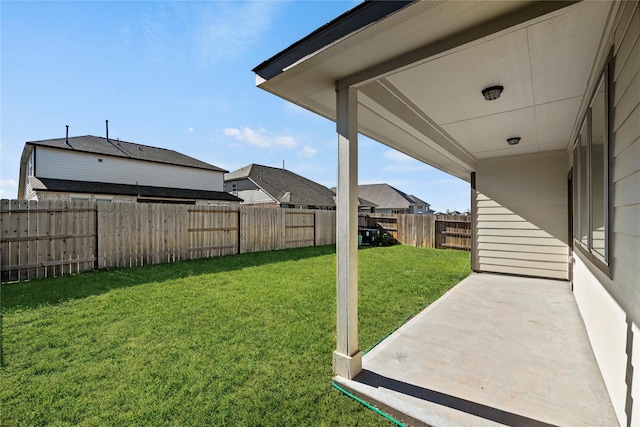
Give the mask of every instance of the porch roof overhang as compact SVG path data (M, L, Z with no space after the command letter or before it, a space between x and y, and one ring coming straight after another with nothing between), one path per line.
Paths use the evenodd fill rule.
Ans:
M352 86L358 89L358 129L360 133L462 179L469 181L479 159L567 148L579 125L578 120L589 101L588 92L598 78L601 65L594 63L605 47L601 43L616 7L616 2L586 2L458 1L434 0L411 2L364 2L255 68L257 86L291 102L331 120L336 121L336 90ZM494 85L504 86L504 92L498 100L484 101L481 90ZM506 139L520 136L521 144L509 146Z

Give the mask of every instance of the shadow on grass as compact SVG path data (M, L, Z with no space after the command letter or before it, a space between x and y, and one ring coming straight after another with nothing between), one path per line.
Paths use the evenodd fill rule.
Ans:
M322 246L245 254L194 260L190 260L131 268L118 268L87 272L72 276L62 276L19 283L3 284L0 289L2 311L33 308L43 305L54 305L66 301L102 294L115 289L131 287L148 283L161 282L188 277L242 269L257 266L289 261L301 260L335 253L335 246Z

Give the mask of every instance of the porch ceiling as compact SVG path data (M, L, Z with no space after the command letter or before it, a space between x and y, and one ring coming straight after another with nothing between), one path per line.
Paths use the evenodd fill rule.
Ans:
M289 63L275 73L267 61L255 69L258 86L334 121L336 110L335 87L356 86L359 90L359 132L467 181L478 159L567 148L580 110L604 29L612 7L610 2L549 2L529 3L505 1L469 2L425 1L413 3L375 22L366 25L302 57L290 54ZM504 85L504 93L496 101L484 101L481 90L492 85ZM520 145L509 146L505 140L510 137L521 137ZM287 55L286 49L279 56L280 66Z

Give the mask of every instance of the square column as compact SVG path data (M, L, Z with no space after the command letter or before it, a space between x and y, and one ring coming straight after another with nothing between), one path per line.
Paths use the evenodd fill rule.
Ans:
M362 370L362 354L358 344L358 267L357 263L358 237L358 194L357 171L358 161L357 138L357 92L355 88L348 87L336 91L337 111L338 157L337 210L336 244L337 254L337 348L333 354L333 370L336 375L351 379Z

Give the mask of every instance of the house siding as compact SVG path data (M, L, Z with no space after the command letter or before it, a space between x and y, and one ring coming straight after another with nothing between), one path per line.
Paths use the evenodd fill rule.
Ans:
M261 189L250 189L246 190L238 190L237 196L243 200L242 204L276 204L275 200Z
M475 238L474 270L484 272L493 272L561 279L568 279L568 270L566 170L566 154L563 150L547 153L497 158L478 161L478 169L473 198L475 217Z
M613 137L611 170L610 227L610 262L611 274L607 276L577 250L575 254L576 260L574 267L574 293L592 346L615 410L621 425L640 425L640 338L638 326L640 322L640 267L638 261L640 250L640 2L628 2L621 4L612 41L614 54L613 69L613 115L612 119Z
M612 127L613 135L611 179L610 236L611 273L608 277L578 251L574 251L574 293L596 357L615 410L621 425L640 425L640 338L638 326L640 322L640 266L638 262L640 251L640 2L626 2L621 5L610 44L614 45L613 78L614 82Z
M24 195L23 196L25 200L38 200L38 196L36 192L33 189L27 178L26 181L24 193Z
M101 182L136 185L147 185L159 187L184 188L213 191L223 191L223 173L179 166L112 157L86 153L73 152L66 150L59 150L46 147L36 147L37 154L36 177ZM102 162L97 161L102 158Z

